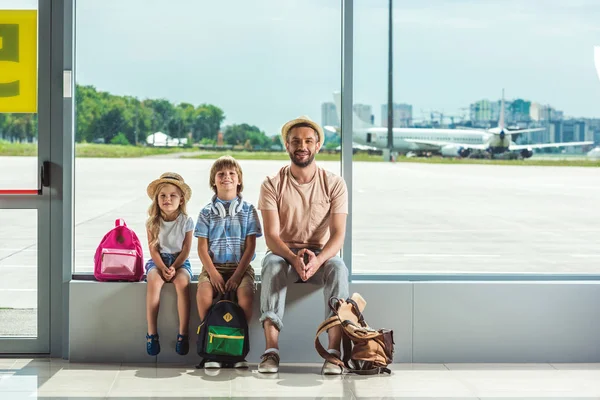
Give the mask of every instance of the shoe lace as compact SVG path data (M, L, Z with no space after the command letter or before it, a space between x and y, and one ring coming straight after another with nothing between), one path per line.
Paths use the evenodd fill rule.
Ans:
M273 352L268 352L270 353L266 353L261 356L262 362L265 362L270 359L271 360L276 361L274 362L279 363L280 358L278 354Z

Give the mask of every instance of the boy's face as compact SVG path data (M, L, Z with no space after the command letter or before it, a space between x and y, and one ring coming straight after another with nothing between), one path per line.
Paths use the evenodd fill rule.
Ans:
M183 201L180 190L177 186L170 184L165 184L158 193L157 197L157 201L161 210L166 214L171 214L178 210L180 205Z
M224 194L237 194L237 188L239 183L239 176L235 168L225 168L218 171L215 176L215 182L217 189L217 197L223 197Z

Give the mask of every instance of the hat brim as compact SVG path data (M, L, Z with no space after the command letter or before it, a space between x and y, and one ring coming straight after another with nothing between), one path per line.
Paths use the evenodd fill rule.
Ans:
M304 123L310 125L317 133L319 137L317 141L322 142L324 137L324 132L320 125L313 121L309 119L303 118L297 118L288 122L282 127L281 132L284 143L287 142L287 137L290 129L295 125Z
M191 188L185 183L173 179L164 178L158 179L150 183L147 188L147 193L150 199L154 200L154 197L156 193L156 189L161 183L171 184L178 187L182 192L184 196L184 199L186 203L190 200L192 192Z

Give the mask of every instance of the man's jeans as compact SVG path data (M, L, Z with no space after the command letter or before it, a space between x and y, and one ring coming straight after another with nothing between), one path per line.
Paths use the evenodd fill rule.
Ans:
M261 310L260 323L264 323L265 319L270 319L278 330L282 330L287 287L289 279L301 280L298 273L285 259L272 253L268 252L262 262L261 279L261 296L260 300ZM325 319L334 315L329 306L329 299L334 296L346 300L349 296L348 271L343 261L340 257L335 256L325 262L307 282L324 285ZM292 249L296 254L298 249Z

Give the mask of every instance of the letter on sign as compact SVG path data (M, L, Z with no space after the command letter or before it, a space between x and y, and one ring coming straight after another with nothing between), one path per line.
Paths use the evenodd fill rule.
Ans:
M0 10L0 113L37 113L37 10Z

